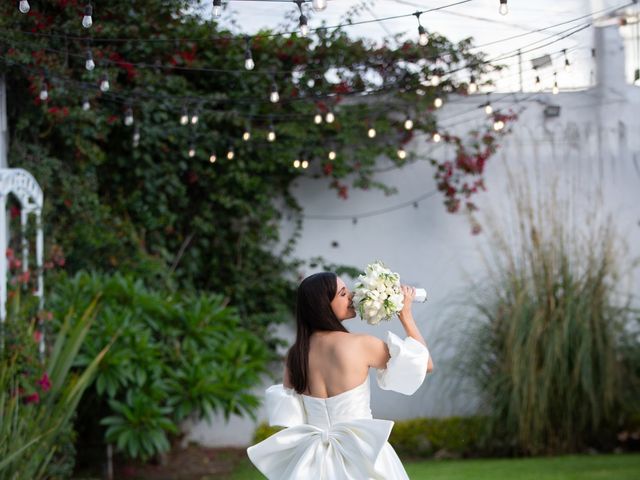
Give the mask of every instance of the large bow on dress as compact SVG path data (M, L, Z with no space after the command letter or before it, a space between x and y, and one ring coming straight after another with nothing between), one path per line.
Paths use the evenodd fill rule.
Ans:
M286 428L255 445L248 448L247 452L254 465L270 480L277 480L285 478L325 480L345 480L382 479L385 478L375 471L374 465L381 450L387 441L394 424L388 420L363 418L337 422L326 429L310 424L302 424Z

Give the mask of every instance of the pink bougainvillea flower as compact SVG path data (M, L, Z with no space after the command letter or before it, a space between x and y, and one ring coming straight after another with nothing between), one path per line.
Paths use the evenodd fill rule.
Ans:
M47 391L51 388L51 383L47 373L45 372L42 376L37 382L37 383L45 393Z
M36 404L39 403L40 399L39 394L36 392L32 394L27 396L26 396L24 400L26 404L30 404L32 403Z
M41 341L42 337L42 333L43 332L35 330L37 331L34 331L33 336L35 342L38 343Z

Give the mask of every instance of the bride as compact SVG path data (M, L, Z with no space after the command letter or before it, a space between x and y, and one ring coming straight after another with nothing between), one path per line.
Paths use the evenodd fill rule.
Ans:
M352 302L353 295L342 280L333 273L323 272L306 277L298 287L296 305L297 334L295 343L289 350L285 364L283 384L271 385L264 394L270 425L288 427L246 450L250 460L270 480L304 479L329 480L409 479L396 453L387 441L394 421L373 419L370 408L369 368L377 368L376 381L381 388L411 395L418 389L433 366L426 344L415 323L411 309L415 288L403 285L404 305L398 316L408 336L403 340L388 330L385 342L373 336L348 332L341 321L355 317L356 312Z

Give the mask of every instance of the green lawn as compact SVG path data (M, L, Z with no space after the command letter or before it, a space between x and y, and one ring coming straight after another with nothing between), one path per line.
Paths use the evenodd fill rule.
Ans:
M517 459L454 460L411 462L404 463L410 479L441 480L588 480L640 480L640 454L621 454L615 455L572 456ZM260 480L264 478L253 468L248 459L230 480Z

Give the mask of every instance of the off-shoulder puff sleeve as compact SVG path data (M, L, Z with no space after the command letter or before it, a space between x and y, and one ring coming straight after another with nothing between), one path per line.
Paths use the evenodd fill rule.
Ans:
M305 412L301 397L294 389L284 387L283 384L277 384L269 387L265 390L265 403L268 415L270 426L278 426L289 427L305 423Z
M386 341L390 355L386 368L377 370L377 382L381 389L391 390L408 395L412 395L421 385L425 379L429 355L428 349L421 343L415 339L408 336L403 340L392 332L388 330Z

